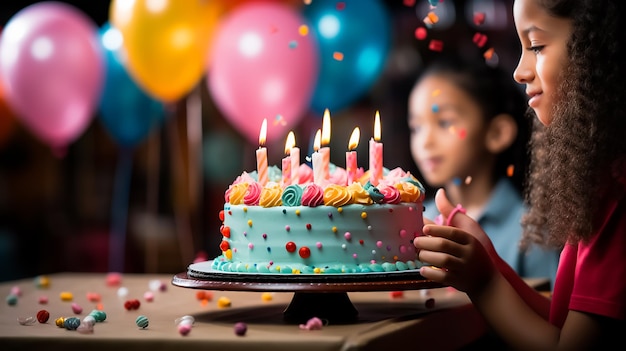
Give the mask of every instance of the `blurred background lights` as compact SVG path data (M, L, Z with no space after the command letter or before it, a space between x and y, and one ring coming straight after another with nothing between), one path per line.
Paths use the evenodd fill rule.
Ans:
M360 54L356 62L358 71L368 76L373 74L379 66L383 58L382 57L383 54L375 48L371 47L367 48L364 48Z
M113 2L114 8L112 12L116 14L116 24L121 25L126 25L130 20L132 16L136 0L118 0Z
M240 52L244 55L248 57L254 57L258 55L261 51L263 45L262 40L259 35L253 32L251 32L243 35L240 40L238 46Z
M147 0L146 3L146 8L151 12L155 14L157 14L161 12L166 8L167 8L168 2L170 0Z
M338 34L340 30L340 25L339 21L336 16L332 15L325 15L319 20L318 25L320 35L328 39L334 38Z
M102 45L108 50L113 51L117 51L122 48L123 42L123 37L118 29L111 27L102 35Z
M40 37L33 41L31 48L31 54L35 59L43 61L51 57L54 50L54 46L50 38L44 36Z

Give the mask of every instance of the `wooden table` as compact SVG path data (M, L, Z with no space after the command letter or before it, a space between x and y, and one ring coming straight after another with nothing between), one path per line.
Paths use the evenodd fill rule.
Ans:
M197 299L197 293L205 290L171 285L174 275L156 275L124 274L119 286L107 286L106 274L61 273L48 276L50 283L48 288L38 288L33 278L1 283L0 288L6 298L15 286L22 292L16 305L10 305L5 301L0 308L0 344L3 350L63 350L83 348L87 350L114 350L119 347L135 350L220 350L225 351L248 350L393 350L413 344L415 349L451 350L460 348L477 340L487 332L487 326L464 294L449 288L439 288L393 293L389 291L361 292L348 292L349 298L358 313L351 323L331 323L318 330L303 330L296 324L285 319L284 311L294 297L294 292L278 292L206 290L213 296L212 300L204 303ZM100 294L102 307L108 316L104 322L95 324L93 334L83 334L55 326L55 318L76 316L82 319L96 307L96 303L88 300L87 295L92 292ZM42 308L50 312L50 321L26 326L18 324L18 317L35 316ZM184 315L193 315L195 323L187 337L180 335L174 321ZM144 293L150 290L150 281L164 282L167 290L154 292L154 302L144 300ZM242 321L249 327L244 337L235 335L233 325ZM138 315L147 315L150 324L145 330L134 325ZM126 310L124 303L135 298L141 303L138 310ZM84 308L82 314L76 315L71 307L73 301ZM60 300L61 292L70 292L73 296L72 302ZM232 306L220 308L217 301L221 298L229 299ZM128 295L119 298L117 290L121 287L128 288ZM48 304L38 303L41 296L48 296ZM434 299L434 307L426 308L427 299ZM269 302L262 299L268 294L272 297Z

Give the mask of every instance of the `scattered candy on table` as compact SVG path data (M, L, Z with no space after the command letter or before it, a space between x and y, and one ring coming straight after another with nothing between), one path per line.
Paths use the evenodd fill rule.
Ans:
M80 305L76 303L72 303L71 307L73 312L76 314L81 314L83 310L83 309Z
M64 324L65 318L63 317L59 317L55 319L55 325L61 328L65 325Z
M117 296L120 298L125 298L128 294L128 288L124 287L120 287L117 291Z
M149 321L147 317L143 315L139 315L136 319L135 322L138 327L144 329L148 327L149 323Z
M65 329L70 330L75 330L80 326L81 322L79 318L75 317L71 317L64 319L63 326Z
M18 286L13 286L10 291L10 294L16 295L16 296L20 297L22 296L22 292L20 287Z
M6 297L6 301L9 306L13 306L17 305L18 301L18 296L13 294L10 294Z
M305 330L321 330L323 325L322 320L316 317L312 317L314 318L309 319L306 324L301 324L300 323L299 328Z
M146 301L149 302L153 302L154 300L154 293L151 291L146 291L143 296Z
M36 316L39 323L45 323L49 320L50 314L47 310L42 310L38 311Z
M393 299L402 298L404 296L404 292L402 291L394 291L390 292L390 297Z
M38 300L39 304L47 304L48 302L48 297L45 295L41 295Z
M73 294L70 292L65 291L60 293L60 299L63 301L72 301L73 299Z
M132 299L134 300L127 300L124 304L125 309L130 311L131 310L135 310L139 309L140 305L140 301L136 299Z
M110 273L108 273L106 279L106 284L109 286L117 286L121 284L121 282L122 278L120 273L112 272Z
M18 317L17 320L20 325L24 325L26 326L35 324L37 321L37 319L31 316L27 316L29 317Z
M152 291L159 291L163 292L167 290L167 285L163 282L162 281L157 279L154 279L149 282L149 289Z
M242 322L239 322L234 325L234 330L235 334L239 336L243 336L246 334L247 330L247 326L246 324Z
M192 327L195 322L195 318L194 317L189 315L185 315L185 316L178 318L174 321L178 329L179 333L183 336L184 336L188 335L191 330Z
M97 293L93 292L87 292L86 296L88 300L88 301L93 302L100 302L101 300L101 295Z
M103 322L106 318L106 314L104 311L98 310L92 310L89 315L93 317L96 321L97 322Z
M84 317L80 325L93 326L96 324L96 320L94 316L90 314Z
M191 330L192 326L187 324L182 324L178 326L178 330L181 335L184 336L188 335Z
M261 297L262 301L267 302L272 301L273 299L273 294L269 292L265 292L261 294Z
M196 298L201 301L203 300L212 301L213 297L213 293L210 291L201 290L196 292Z
M428 298L425 302L425 307L428 309L430 309L435 307L435 299L433 298Z
M228 298L223 296L219 298L217 302L217 306L220 308L231 307L231 300Z
M35 286L38 288L48 288L50 285L50 281L48 277L46 276L36 276L34 280Z

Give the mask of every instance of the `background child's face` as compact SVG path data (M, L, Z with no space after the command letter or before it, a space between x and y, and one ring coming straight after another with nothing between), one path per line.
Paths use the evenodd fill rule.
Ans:
M486 127L481 108L471 97L458 87L448 78L436 75L431 75L422 79L413 90L409 99L409 126L411 130L411 153L424 178L429 185L437 187L446 185L458 178L463 180L468 176L474 176L476 169L483 167L494 156L489 154L485 146L485 134Z

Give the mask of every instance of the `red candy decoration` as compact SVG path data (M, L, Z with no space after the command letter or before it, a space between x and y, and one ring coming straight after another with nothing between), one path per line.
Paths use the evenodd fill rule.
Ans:
M220 243L220 247L221 251L227 251L230 247L228 242L227 241L223 241Z
M481 12L476 12L473 17L474 24L478 26L483 24L485 21L485 13Z
M219 213L219 219L223 222L225 217L224 216L224 210L220 210Z
M307 230L311 230L312 226L310 223L307 223L306 226Z
M287 243L286 246L285 245L287 251L291 253L295 252L296 248L296 244L295 243L290 241L290 242Z
M310 249L307 247L303 247L299 249L299 253L300 257L301 257L305 259L310 257L311 253Z
M221 234L225 237L230 238L230 227L222 225L220 229Z
M39 323L45 323L49 320L49 316L50 316L49 312L45 310L41 310L37 312L37 319Z

